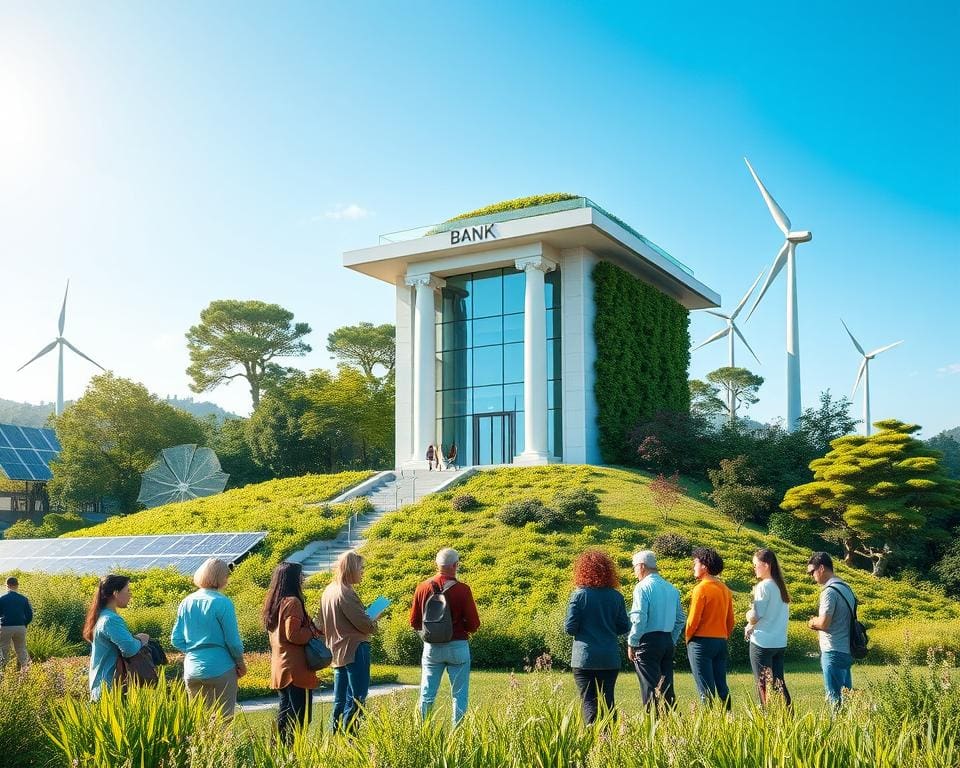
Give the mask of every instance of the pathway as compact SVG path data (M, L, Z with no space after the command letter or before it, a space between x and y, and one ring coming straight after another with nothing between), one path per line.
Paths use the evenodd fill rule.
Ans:
M277 696L265 696L238 702L237 708L244 712L254 712L275 709L279 706ZM369 686L368 698L387 695L401 691L418 689L418 685L394 683L387 683ZM312 700L316 704L329 703L333 702L333 691L327 688L324 692L314 691Z

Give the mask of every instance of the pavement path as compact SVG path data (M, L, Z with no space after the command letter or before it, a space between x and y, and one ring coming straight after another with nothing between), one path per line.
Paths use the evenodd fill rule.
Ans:
M278 708L278 701L276 696L269 696L244 700L238 703L238 709L244 712L253 712L270 710ZM368 694L368 698L387 695L397 692L409 690L417 690L419 686L411 684L387 683L383 684L371 685ZM333 690L328 689L321 691L314 691L313 700L314 704L333 703Z

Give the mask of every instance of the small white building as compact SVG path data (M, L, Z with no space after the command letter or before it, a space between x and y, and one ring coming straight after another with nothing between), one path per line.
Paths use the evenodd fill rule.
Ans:
M453 220L429 229L382 236L380 245L344 253L344 266L396 286L396 466L424 468L427 445L442 445L446 456L455 443L460 465L575 463L601 463L596 391L619 386L616 380L596 384L594 327L596 302L593 269L599 262L610 262L689 309L718 307L720 295L694 278L692 271L621 221L582 196L530 206L531 200L515 201L511 210Z

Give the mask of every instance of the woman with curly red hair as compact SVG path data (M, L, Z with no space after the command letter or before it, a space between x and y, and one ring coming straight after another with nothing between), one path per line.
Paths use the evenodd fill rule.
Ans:
M565 632L574 637L571 664L575 681L581 698L584 722L592 724L597 717L599 697L603 698L606 710L612 712L614 708L614 689L621 665L619 637L626 634L631 628L623 596L619 590L619 575L615 564L605 552L598 550L588 550L580 555L573 564L573 582L575 588L570 598L564 626Z

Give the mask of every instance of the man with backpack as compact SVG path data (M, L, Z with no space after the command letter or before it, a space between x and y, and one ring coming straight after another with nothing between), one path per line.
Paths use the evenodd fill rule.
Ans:
M809 628L818 632L822 667L827 699L834 709L838 709L842 701L842 689L852 689L851 667L854 657L861 658L866 655L866 634L856 616L857 600L850 586L835 575L831 558L826 552L815 552L808 561L807 572L821 588L818 616L808 619Z
M424 642L419 707L421 717L425 719L434 703L445 669L450 679L453 702L453 721L455 725L463 718L467 708L471 659L468 638L481 626L476 606L470 587L456 579L461 558L455 549L446 548L439 551L436 557L437 574L417 587L413 599L410 616L410 624Z

